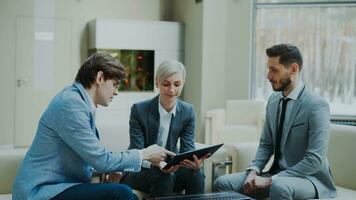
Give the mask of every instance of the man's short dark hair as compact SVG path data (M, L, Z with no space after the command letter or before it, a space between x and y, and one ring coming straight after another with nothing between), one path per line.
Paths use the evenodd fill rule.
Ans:
M78 71L75 81L79 82L80 83L86 88L90 88L91 86L95 81L96 76L99 71L102 71L104 75L104 80L111 80L121 81L121 80L126 78L126 73L123 64L119 61L114 58L109 54L104 52L93 53L89 58L86 59Z
M299 71L303 70L302 69L303 61L302 56L299 50L296 46L289 44L278 44L266 49L266 53L268 57L278 57L279 55L279 63L283 64L287 69L291 63L297 63L299 66Z

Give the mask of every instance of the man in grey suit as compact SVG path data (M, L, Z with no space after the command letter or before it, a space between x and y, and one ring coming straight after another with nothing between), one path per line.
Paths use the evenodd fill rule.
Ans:
M274 92L269 98L266 110L266 120L255 158L245 172L237 173L220 177L214 182L214 188L220 191L233 190L239 192L258 198L265 198L269 196L271 200L286 199L301 199L328 198L336 196L336 190L329 167L327 156L327 150L329 139L330 116L328 103L323 99L312 94L310 90L301 82L300 77L303 63L301 53L297 47L289 44L279 44L271 47L266 50L268 61L267 65L268 69L267 79L271 82ZM267 173L261 172L273 154L275 159L273 165Z
M160 64L156 73L156 85L160 92L155 98L134 104L131 109L130 123L130 144L129 149L141 149L153 144L156 144L170 151L177 153L178 151L177 144L180 138L180 153L190 151L195 149L195 113L192 105L178 99L183 88L186 74L185 68L183 64L174 60L167 60ZM180 165L174 166L168 169L162 169L162 167L146 161L143 162L141 172L137 173L128 173L123 177L122 182L136 189L149 193L154 197L167 195L184 190L186 194L197 193L204 193L204 176L201 169L202 157L199 161L196 156L194 161L184 160Z

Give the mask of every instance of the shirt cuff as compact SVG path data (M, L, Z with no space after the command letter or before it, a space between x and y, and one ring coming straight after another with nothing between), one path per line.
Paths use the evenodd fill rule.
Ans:
M256 174L260 174L261 170L255 166L250 166L245 170L247 171L252 170L254 170L258 173Z
M133 172L139 172L141 170L142 160L142 156L140 151L136 149L133 149L124 151L130 154L129 156L133 158L133 159L128 160L126 168L122 171Z
M140 163L140 167L142 167L143 161L142 152L141 151L143 150L138 150L139 154Z
M142 168L151 168L151 162L147 160L143 160L142 163Z
M147 160L143 160L142 153L141 151L143 150L138 150L139 152L141 163L140 161L140 166L143 168L151 168L151 162Z

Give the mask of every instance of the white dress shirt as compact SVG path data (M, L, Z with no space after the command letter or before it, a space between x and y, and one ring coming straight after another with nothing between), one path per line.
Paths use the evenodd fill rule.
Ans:
M164 109L160 103L160 98L158 102L158 107L160 118L160 124L156 144L164 148L166 147L169 131L170 126L172 118L172 116L175 116L176 112L176 105L174 105L174 106L170 112L168 112Z

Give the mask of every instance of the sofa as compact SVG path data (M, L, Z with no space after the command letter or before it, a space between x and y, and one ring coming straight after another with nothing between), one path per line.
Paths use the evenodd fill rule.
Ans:
M354 171L356 168L356 160L353 156L355 155L356 151L356 147L355 143L356 139L356 126L349 126L332 124L330 128L330 138L328 152L328 157L332 174L338 191L338 197L332 199L339 200L347 200L356 199L356 174ZM237 172L245 170L250 163L254 158L257 148L259 142L250 142L248 143L238 143L226 145L226 149L228 154L231 158L233 163L233 167L232 172ZM272 158L269 163L269 164L264 170L268 169L268 168L273 161Z
M227 100L226 103L225 108L220 108L216 109L208 110L205 115L205 143L208 144L229 143L242 142L247 142L258 141L264 122L266 102L262 100Z
M16 176L16 173L23 159L27 149L23 148L16 148L12 149L0 149L0 200L12 200L12 185L14 180ZM211 191L212 184L214 179L212 172L212 169L215 163L224 163L227 159L227 155L225 149L221 148L212 156L204 161L203 169L206 176L206 182L205 191ZM149 195L139 191L133 191L140 198L138 199L143 199ZM199 148L205 147L207 145L196 143L196 147ZM97 177L93 177L92 182L98 182L100 177L96 176Z
M27 150L28 149L17 148L19 149L1 149L0 152L0 200L11 200L12 198L11 194L12 190L12 185L18 168Z

